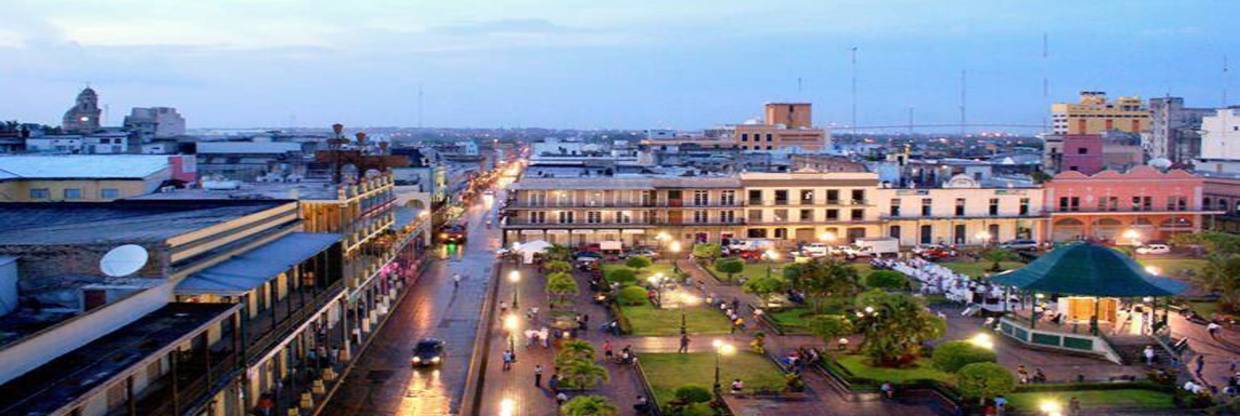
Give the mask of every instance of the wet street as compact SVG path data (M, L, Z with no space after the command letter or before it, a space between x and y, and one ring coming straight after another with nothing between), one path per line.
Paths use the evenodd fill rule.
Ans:
M325 415L442 415L455 414L459 410L465 386L481 306L488 287L494 264L494 253L499 245L499 226L487 229L485 220L494 216L491 198L482 197L464 216L469 222L469 234L464 248L449 246L438 246L437 260L400 303L393 316L360 358L342 385L321 413ZM446 343L447 353L442 366L412 369L409 362L412 349L417 341L427 337L439 338ZM459 288L454 288L452 277L457 272L464 277Z

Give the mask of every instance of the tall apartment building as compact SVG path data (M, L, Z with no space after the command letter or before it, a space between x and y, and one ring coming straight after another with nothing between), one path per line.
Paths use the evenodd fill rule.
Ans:
M816 152L830 147L830 135L826 130L812 126L812 105L808 103L766 103L762 123L746 123L735 125L729 139L733 146L742 150L774 150L795 147L805 151Z
M1053 133L1057 135L1073 135L1100 134L1113 130L1131 133L1139 133L1150 128L1150 112L1143 104L1139 97L1120 97L1113 101L1108 101L1105 92L1095 91L1081 91L1079 103L1056 103L1051 106Z
M1202 118L1216 114L1213 108L1195 108L1185 107L1182 97L1161 97L1149 99L1149 108L1151 112L1151 122L1149 131L1142 134L1143 146L1151 159L1158 158L1165 158L1175 162L1187 162L1199 157L1201 150L1201 137L1198 130L1202 127Z
M1037 187L1023 188L983 188L978 181L966 175L957 175L939 188L910 189L886 188L875 191L876 205L881 207L880 217L884 236L898 239L903 247L924 244L984 245L1017 239L1041 241L1045 240L1042 189Z
M1218 109L1214 115L1202 118L1201 132L1202 136L1200 159L1195 163L1197 171L1215 173L1240 173L1240 107L1232 107L1223 109Z

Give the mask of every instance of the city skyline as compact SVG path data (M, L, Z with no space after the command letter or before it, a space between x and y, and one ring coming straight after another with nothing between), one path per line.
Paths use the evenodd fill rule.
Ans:
M484 2L418 5L378 2L356 5L286 2L175 5L130 1L67 6L58 2L16 2L12 10L23 18L0 29L0 87L10 99L0 104L4 118L55 124L76 93L89 82L110 110L104 124L117 125L130 107L168 106L180 108L190 128L235 127L326 126L333 122L364 126L616 128L702 128L759 117L755 102L793 100L814 102L817 124L843 126L850 123L850 48L857 47L857 122L862 126L907 124L911 106L917 123L959 123L961 71L967 71L968 122L1041 125L1048 116L1050 102L1074 102L1079 90L1104 90L1112 96L1181 96L1195 106L1220 106L1224 89L1235 84L1222 76L1223 56L1238 56L1240 41L1226 34L1227 20L1240 6L1214 3L1196 8L1141 2L1122 9L1110 4L993 5L979 1L943 6L896 1L881 9L862 2L749 4L729 3L708 7L701 3L653 4L584 9L565 2L526 2L495 7ZM1049 41L1049 56L1042 60L1043 33ZM1043 97L1042 78L1049 78L1049 96Z

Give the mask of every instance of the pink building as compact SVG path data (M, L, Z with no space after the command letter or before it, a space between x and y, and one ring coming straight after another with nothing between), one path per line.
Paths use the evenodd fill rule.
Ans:
M1099 135L1068 135L1063 137L1062 160L1060 166L1061 172L1073 171L1080 172L1086 175L1093 175L1103 170L1104 165L1103 138Z
M1174 170L1163 173L1147 166L1138 166L1125 173L1106 170L1090 176L1078 171L1064 171L1045 184L1045 210L1049 215L1047 235L1054 241L1089 239L1108 241L1120 244L1135 244L1157 240L1167 240L1172 234L1201 231L1203 217L1216 213L1203 210L1200 204L1204 190L1204 179L1181 170Z

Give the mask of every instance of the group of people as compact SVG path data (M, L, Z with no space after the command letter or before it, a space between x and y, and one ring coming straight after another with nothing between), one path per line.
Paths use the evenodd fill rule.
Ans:
M965 304L997 304L1000 309L1004 296L1004 291L1002 287L976 281L965 275L958 273L938 264L914 256L906 259L899 259L877 258L871 260L871 265L877 269L885 269L897 271L920 283L920 292L925 295L936 294L942 294L950 301Z
M1046 383L1048 379L1046 375L1041 368L1036 368L1033 374L1031 375L1024 364L1019 364L1016 371L1018 380L1020 384L1037 384Z

